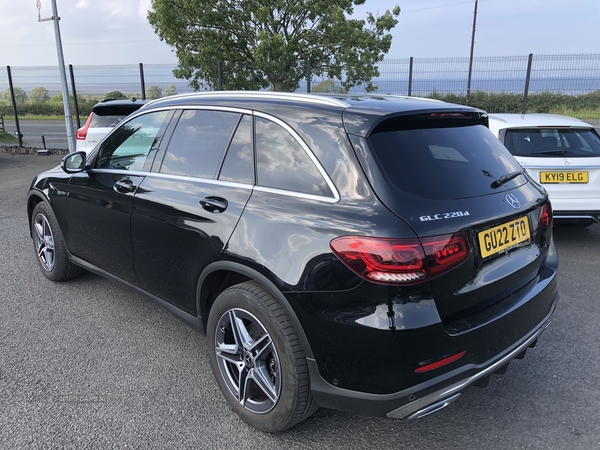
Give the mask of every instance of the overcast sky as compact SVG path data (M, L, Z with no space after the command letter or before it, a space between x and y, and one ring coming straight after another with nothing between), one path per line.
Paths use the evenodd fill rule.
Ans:
M567 54L600 53L600 0L479 0L475 49L475 56L505 56L533 54ZM159 40L145 17L152 0L57 0L65 59L65 63L74 65L149 64L175 64L177 61L169 46ZM397 4L402 8L398 24L393 31L393 43L387 58L456 57L469 55L474 0L366 0L366 4L355 9L355 18L365 18L365 11L382 13ZM57 65L53 23L49 22L38 23L36 0L0 0L0 65L23 66ZM41 17L52 16L51 0L41 0Z

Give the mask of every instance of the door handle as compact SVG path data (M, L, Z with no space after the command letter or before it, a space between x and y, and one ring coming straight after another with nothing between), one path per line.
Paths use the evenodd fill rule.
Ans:
M123 178L115 183L112 188L117 192L125 194L130 192L133 191L134 187L133 182L131 179L127 178Z
M228 208L228 203L226 199L218 197L208 196L210 197L206 197L199 202L202 208L212 213L216 213L218 214L223 212Z

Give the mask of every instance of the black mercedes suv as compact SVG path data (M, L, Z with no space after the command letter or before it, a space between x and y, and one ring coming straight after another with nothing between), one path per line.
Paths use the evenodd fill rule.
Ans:
M77 276L84 268L138 290L205 334L215 378L231 408L246 422L263 431L285 430L312 414L319 406L392 418L419 418L449 405L470 385L484 385L493 373L502 373L512 359L522 357L547 326L558 299L556 275L558 261L552 237L552 209L545 190L533 181L488 129L485 111L426 99L386 96L327 96L263 92L206 92L151 101L121 123L88 154L80 151L66 156L60 166L34 178L27 201L31 235L41 272L49 279L60 282Z

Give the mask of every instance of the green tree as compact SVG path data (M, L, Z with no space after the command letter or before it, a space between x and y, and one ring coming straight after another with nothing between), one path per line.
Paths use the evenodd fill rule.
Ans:
M162 90L159 86L155 85L151 85L147 87L146 92L146 98L151 100L153 99L157 99L162 97Z
M307 0L303 1L269 0L152 0L152 8L148 14L148 20L160 38L175 49L179 64L174 71L175 77L187 79L194 90L204 86L215 88L218 84L218 62L223 61L223 85L225 89L255 89L272 87L276 91L293 91L299 87L299 82L306 74L306 61L310 60L314 75L342 79L345 89L364 83L367 91L376 90L370 79L379 75L376 65L390 49L392 37L388 32L396 25L400 10L398 6L378 17L368 12L366 20L349 19L345 16L352 14L354 6L363 4L366 0Z
M15 101L17 105L24 105L27 99L27 94L23 89L19 87L15 87L14 90ZM4 103L12 104L11 93L10 88L7 88L2 95L2 99Z
M311 92L316 93L324 93L343 94L347 94L348 90L338 84L337 85L333 79L326 79L316 84L311 88Z
M165 88L164 95L167 96L177 95L177 90L175 85L171 84Z
M28 99L29 103L44 103L48 101L50 97L47 89L43 87L39 86L33 89L30 93Z
M127 99L127 97L120 91L111 91L105 95L104 99L118 99L116 100L123 99Z

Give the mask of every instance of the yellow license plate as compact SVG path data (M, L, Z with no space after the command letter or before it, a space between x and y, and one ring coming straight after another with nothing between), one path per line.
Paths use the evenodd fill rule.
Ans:
M540 172L540 181L542 184L559 183L588 183L588 172L562 171L551 171L547 172Z
M530 229L527 215L517 219L478 233L478 237L481 255L484 258L503 251L516 245L530 240Z

